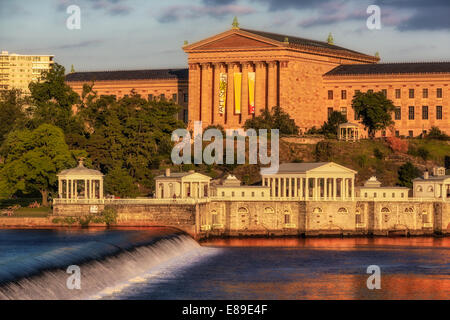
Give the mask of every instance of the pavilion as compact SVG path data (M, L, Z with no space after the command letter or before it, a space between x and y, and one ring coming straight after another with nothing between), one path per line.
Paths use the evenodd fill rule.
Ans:
M339 140L350 141L358 141L360 138L359 125L354 123L346 122L348 123L343 123L339 125L338 132L338 138Z

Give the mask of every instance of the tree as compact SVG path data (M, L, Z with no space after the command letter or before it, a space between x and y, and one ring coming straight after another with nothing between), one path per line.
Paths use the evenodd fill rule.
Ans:
M450 140L450 136L449 136L443 132L437 127L433 126L425 136L426 139L445 140Z
M280 134L291 135L297 135L299 131L299 127L295 124L295 120L291 118L289 114L283 111L281 107L277 106L274 106L271 111L264 109L260 111L260 115L246 121L244 125L244 129L256 129L254 130L265 129L269 130L272 129L279 129Z
M25 124L26 118L26 112L25 108L27 104L27 98L22 95L20 90L14 89L10 90L0 91L0 145L1 145L9 132L15 129L23 128Z
M133 179L129 174L128 171L122 168L113 168L105 177L105 182L106 190L108 193L122 198L133 197L137 196L138 192L137 186L134 184Z
M352 102L352 106L355 112L355 114L362 118L362 122L367 129L370 138L374 138L377 131L385 129L393 124L391 115L395 108L391 100L387 99L382 92L365 92L367 93L357 92L354 97Z
M405 187L412 188L413 184L412 185L412 180L420 176L421 175L421 171L410 162L407 162L401 166L398 171L398 178L399 182L398 184Z
M324 123L321 129L322 133L326 135L327 136L336 137L337 135L339 125L347 122L347 117L342 114L342 113L337 111L333 111L330 115L327 122Z
M64 139L64 134L61 129L49 124L44 124L33 130L20 130L11 132L7 137L0 151L5 160L4 164L0 171L1 193L10 196L19 191L26 193L37 191L41 193L43 206L48 206L48 198L49 192L56 189L57 173L66 168L73 167L76 163L75 159Z
M44 73L42 77L42 81L30 83L29 87L31 94L31 102L33 106L33 117L30 122L30 127L35 128L44 123L52 124L61 128L66 134L73 133L82 134L83 130L83 125L73 113L73 106L81 101L78 94L72 90L70 86L65 83L65 70L63 66L55 63L50 71Z

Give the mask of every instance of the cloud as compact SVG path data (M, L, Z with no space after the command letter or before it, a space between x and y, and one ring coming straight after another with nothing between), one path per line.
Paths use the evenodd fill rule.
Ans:
M68 6L75 4L81 7L89 5L91 9L100 11L104 11L107 15L114 16L120 16L118 15L124 16L129 14L134 9L124 3L128 0L57 0L56 6L58 11L65 11Z
M245 6L230 4L220 5L216 6L210 5L176 5L165 8L157 17L157 20L161 23L168 23L186 19L194 19L199 18L205 16L216 18L221 18L228 15L245 15L250 14L256 11L252 8Z
M1 1L0 2L0 17L3 18L12 17L23 14L28 14L28 11L23 7L19 5L13 0L3 0Z
M91 47L95 46L104 42L103 40L98 39L96 40L88 40L82 41L77 43L60 45L52 48L53 49L67 49L82 48Z

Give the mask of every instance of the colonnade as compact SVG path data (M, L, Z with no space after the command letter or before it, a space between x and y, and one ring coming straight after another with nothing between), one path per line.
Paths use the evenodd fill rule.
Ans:
M302 200L353 200L355 197L355 179L353 178L341 177L343 178L336 177L332 178L326 177L274 177L270 178L263 178L263 186L266 186L270 187L272 197L289 198L296 198Z
M196 63L189 63L189 105L190 119L202 120L203 126L214 124L218 124L228 126L243 124L247 118L252 117L248 105L249 98L248 77L248 73L255 72L255 95L254 99L255 105L255 115L259 114L260 109L271 108L279 104L280 94L280 67L287 67L287 62L283 61L234 61L232 62ZM241 114L235 112L234 73L242 73L241 96ZM219 98L220 74L227 74L227 87L226 104L222 114L219 111Z
M76 200L79 199L103 199L103 179L94 179L90 178L82 179L58 178L58 186L59 198L62 199ZM78 191L78 185L83 186L82 191L82 197Z

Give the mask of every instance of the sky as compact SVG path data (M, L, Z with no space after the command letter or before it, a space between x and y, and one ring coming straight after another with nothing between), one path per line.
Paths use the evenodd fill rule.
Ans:
M335 44L368 54L379 53L383 62L426 61L450 61L450 0L218 0L0 0L0 50L23 54L54 54L56 62L65 66L68 72L73 64L76 71L121 70L163 68L182 68L187 66L187 57L181 48L185 40L192 43L230 29L233 17L237 16L241 27L325 41L329 33L333 35ZM66 9L71 5L78 5L81 11L81 29L69 30L65 24L70 15ZM365 23L371 14L366 12L369 5L378 5L381 11L381 29L370 30Z

